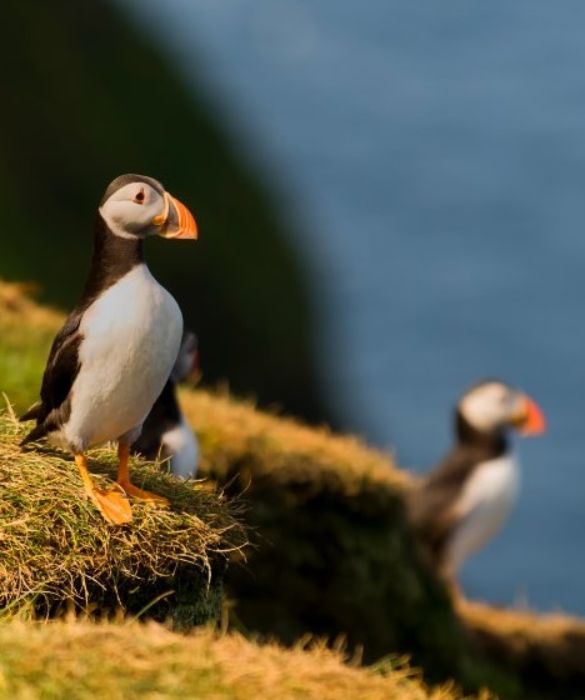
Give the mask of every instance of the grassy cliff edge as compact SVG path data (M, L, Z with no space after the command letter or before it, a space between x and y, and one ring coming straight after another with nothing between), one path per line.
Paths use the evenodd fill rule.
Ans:
M247 550L247 562L233 561L225 580L232 628L291 644L308 633L333 640L341 639L351 655L362 655L367 663L395 654L409 654L432 682L454 678L470 691L487 685L502 698L585 698L585 623L568 617L536 615L453 601L420 557L405 516L404 496L410 485L409 477L394 466L391 457L366 447L355 438L332 435L327 429L312 429L291 420L257 411L251 403L237 402L228 396L187 389L180 394L183 406L199 435L203 453L202 474L219 485L228 497L234 494L247 502L243 517L254 546ZM36 305L15 285L0 285L0 385L22 409L34 399L50 339L61 316ZM152 472L152 466L137 464L147 478L166 479ZM96 452L106 473L112 457ZM18 428L5 426L5 434Z

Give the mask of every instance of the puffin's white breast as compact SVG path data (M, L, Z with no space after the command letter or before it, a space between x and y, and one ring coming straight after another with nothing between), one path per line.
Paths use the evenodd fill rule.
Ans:
M178 477L184 479L193 478L196 474L199 457L199 447L197 439L192 429L183 416L181 416L181 422L175 427L164 434L161 440L165 455L171 457L171 465L173 474Z
M65 438L69 444L80 449L118 438L142 423L162 390L177 357L182 333L182 316L176 301L152 276L145 264L137 266L104 292L84 313L80 327L83 338L78 351L81 367L72 388L71 416L63 430Z
M516 500L520 482L520 475L518 463L512 455L505 455L499 458L483 463L476 468L465 484L460 498L454 507L460 522L455 528L451 541L448 546L447 561L447 568L453 573L457 570L466 558L484 545L501 527L507 518Z

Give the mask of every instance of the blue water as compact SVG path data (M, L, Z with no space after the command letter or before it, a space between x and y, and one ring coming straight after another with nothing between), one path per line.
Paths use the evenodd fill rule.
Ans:
M519 443L525 480L519 506L502 535L466 566L462 581L470 597L585 613L585 458L585 87L584 4L497 1L482 5L458 0L448 3L241 0L119 0L162 41L188 80L206 81L240 145L262 173L269 174L275 196L305 235L295 242L310 268L320 315L322 379L344 424L376 445L395 448L400 462L420 471L435 462L450 444L450 409L459 392L469 383L486 375L498 375L525 388L541 403L549 417L550 431L546 438Z

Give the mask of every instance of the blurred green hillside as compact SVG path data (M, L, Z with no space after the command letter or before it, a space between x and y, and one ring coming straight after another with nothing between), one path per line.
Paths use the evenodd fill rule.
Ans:
M44 299L68 308L77 300L87 270L96 206L108 182L119 173L138 172L155 176L191 207L198 221L201 238L197 244L149 241L147 255L154 274L172 291L184 309L186 320L200 335L206 382L227 379L235 392L255 394L262 403L277 402L293 412L314 420L325 416L318 392L312 353L312 316L300 265L291 244L293 235L271 205L270 195L238 154L221 128L221 115L213 113L203 97L182 85L168 64L106 0L75 1L7 0L2 6L4 32L0 48L3 70L0 122L0 208L2 212L0 275L6 279L38 281Z

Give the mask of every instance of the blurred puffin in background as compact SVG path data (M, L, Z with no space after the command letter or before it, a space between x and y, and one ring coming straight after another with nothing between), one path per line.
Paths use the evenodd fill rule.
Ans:
M172 239L197 239L197 229L193 216L183 204L169 194L157 180L141 175L130 174L117 177L107 188L98 208L91 266L82 296L54 340L42 381L41 398L20 420L36 420L36 427L21 441L23 445L46 437L73 452L86 493L108 522L118 524L129 522L133 518L127 496L163 505L169 502L164 498L131 484L128 464L130 447L140 434L144 422L170 375L177 357L183 332L182 314L175 300L152 276L145 262L143 248L144 240L153 234ZM110 441L117 441L119 462L117 486L110 490L98 489L92 481L84 452L89 448Z
M517 498L520 479L519 466L512 452L509 433L515 429L522 435L536 435L544 432L546 426L543 413L534 401L522 392L498 380L487 380L475 385L462 396L455 410L455 445L445 459L414 489L409 501L409 512L416 532L428 550L441 574L450 582L454 583L456 574L464 561L488 542L504 524Z
M141 435L131 448L134 453L139 453L150 460L159 457L169 459L172 472L176 477L184 479L195 478L199 459L199 447L196 435L181 411L176 394L176 385L197 375L199 369L197 336L190 331L185 331L178 356L170 377L165 386L162 393L155 403L143 426Z

